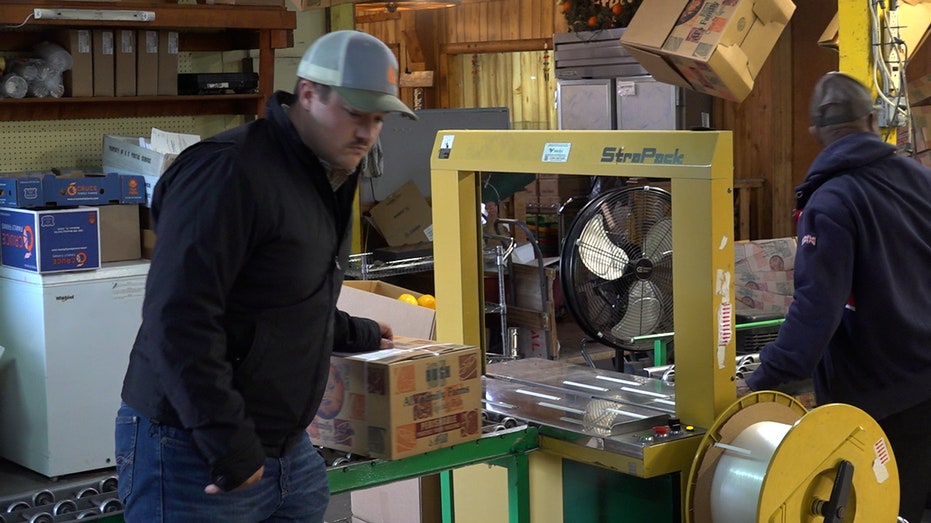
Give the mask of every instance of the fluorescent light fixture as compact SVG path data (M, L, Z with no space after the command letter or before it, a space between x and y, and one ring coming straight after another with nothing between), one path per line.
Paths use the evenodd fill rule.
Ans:
M150 22L155 20L155 12L151 11L127 10L72 9L36 8L33 15L36 20L72 20L95 21L119 21Z

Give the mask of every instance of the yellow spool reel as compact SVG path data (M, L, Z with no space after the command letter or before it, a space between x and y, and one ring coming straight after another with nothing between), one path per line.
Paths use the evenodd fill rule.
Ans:
M685 521L689 523L715 523L712 514L712 505L728 501L725 493L713 492L712 485L716 473L731 474L731 470L717 468L729 445L749 427L761 422L775 422L787 425L789 429L776 447L765 469L754 508L756 516L752 523L812 523L826 520L812 508L829 501L839 466L844 461L849 462L854 470L843 517L838 520L847 523L894 523L897 517L899 497L898 471L885 435L875 420L858 408L843 404L824 405L809 411L793 397L774 391L761 391L743 397L726 409L704 436L690 470ZM753 500L733 500L735 505Z

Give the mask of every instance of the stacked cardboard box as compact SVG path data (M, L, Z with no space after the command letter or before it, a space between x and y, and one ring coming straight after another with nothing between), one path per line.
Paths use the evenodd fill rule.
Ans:
M907 87L910 101L915 134L912 138L918 161L931 168L931 73L909 82Z
M794 290L794 283L793 279L796 242L795 238L780 238L735 243L735 286L737 314L752 316L778 314L784 316L791 302Z
M395 460L477 439L481 436L481 353L478 347L401 337L395 337L395 348L366 353L332 357L326 394L315 418L308 428L308 433L315 444L360 455Z

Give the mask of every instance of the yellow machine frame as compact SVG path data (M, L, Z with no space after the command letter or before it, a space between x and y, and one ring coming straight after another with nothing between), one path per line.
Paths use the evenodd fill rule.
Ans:
M436 293L443 305L437 309L437 337L445 341L481 345L484 331L482 284L483 278L479 208L479 172L610 176L670 180L673 203L673 279L676 362L677 413L684 423L707 427L735 400L735 357L733 326L733 172L732 138L730 132L654 131L499 131L454 130L438 132L431 159Z
M479 205L481 173L537 173L670 180L673 203L673 281L675 330L677 414L685 424L708 428L735 399L735 352L733 322L734 272L733 163L731 132L653 131L502 131L452 130L438 132L431 158L436 296L441 305L437 311L437 338L444 341L482 345L484 329L483 270ZM684 482L693 461L698 442L681 441L654 446L637 464L624 457L615 468L643 477L680 471ZM541 448L570 459L590 461L558 441L541 442ZM607 456L603 454L593 460L603 462Z

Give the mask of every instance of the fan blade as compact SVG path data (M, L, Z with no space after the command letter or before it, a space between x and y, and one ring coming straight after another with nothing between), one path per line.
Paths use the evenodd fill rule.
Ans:
M621 320L611 330L611 334L620 340L626 341L634 337L651 333L658 325L662 316L662 303L658 291L650 281L640 280L630 287L626 312Z
M672 225L671 220L668 216L661 219L653 225L647 233L644 242L644 257L648 258L655 263L659 261L665 254L672 251Z
M629 259L625 251L610 240L604 228L601 216L596 216L585 225L577 243L580 258L587 269L596 275L607 280L614 280L620 278L623 274Z

